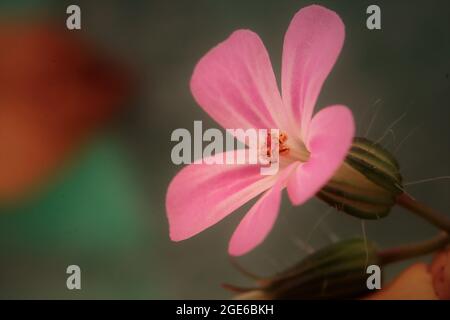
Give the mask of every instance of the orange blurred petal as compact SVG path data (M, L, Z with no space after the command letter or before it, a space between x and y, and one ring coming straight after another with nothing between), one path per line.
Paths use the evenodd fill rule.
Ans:
M438 297L443 300L450 300L450 250L447 250L438 254L434 259L429 270L432 275L433 286Z
M400 274L393 282L381 290L366 297L367 300L434 300L439 299L434 290L433 285L432 277L426 264L420 263L411 266Z
M20 196L41 181L68 157L75 147L80 145L89 133L107 120L120 105L127 94L129 87L124 71L113 62L109 61L81 40L77 32L70 32L61 27L43 23L31 25L3 23L0 28L0 202Z

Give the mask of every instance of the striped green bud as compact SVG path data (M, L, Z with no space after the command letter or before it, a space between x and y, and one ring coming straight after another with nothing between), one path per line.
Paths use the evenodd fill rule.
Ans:
M303 260L289 269L273 277L260 280L258 288L246 291L236 298L249 299L339 299L355 298L368 293L367 280L369 276L366 271L369 265L379 265L380 261L374 245L361 239L349 239L326 247L308 256Z
M326 186L318 193L318 197L339 210L363 219L378 219L387 216L395 202L397 196L403 192L401 175L399 165L393 156L381 146L364 138L355 138L352 146L344 162Z

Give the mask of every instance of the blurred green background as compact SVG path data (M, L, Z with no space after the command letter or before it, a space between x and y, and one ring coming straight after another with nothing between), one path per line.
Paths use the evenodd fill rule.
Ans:
M346 25L346 42L340 57L321 93L317 109L335 103L345 104L354 111L359 134L378 140L397 155L406 182L450 174L450 78L450 1L376 1L382 11L382 30L372 32L366 28L366 9L373 1L210 0L198 1L76 1L1 0L0 5L1 18L43 17L65 24L67 4L79 4L82 10L82 33L133 67L139 79L137 91L124 114L106 129L95 136L71 159L69 164L30 199L0 213L0 298L133 298L137 299L170 298L227 298L232 296L220 287L222 281L245 286L251 283L230 265L226 250L233 230L250 205L245 206L216 226L187 241L173 244L169 239L165 208L165 193L170 180L180 168L170 163L171 133L176 128L193 129L193 120L201 120L208 126L217 126L193 101L188 84L194 66L204 53L238 28L249 28L260 35L269 51L277 75L279 75L283 36L292 16L301 8L313 2L337 11ZM297 261L312 248L316 249L332 241L362 234L362 221L328 209L326 205L315 199L300 207L292 207L284 197L281 217L265 243L240 261L248 269L260 274L271 274ZM433 236L435 229L397 207L385 220L366 223L367 236L382 246L389 246ZM414 196L444 212L449 212L449 182L444 180L409 186L408 191ZM78 264L82 271L82 291L66 290L66 266ZM405 265L401 264L385 270L388 279ZM405 113L404 118L393 128L394 134L386 132L390 125ZM312 228L325 216L322 223L311 232Z

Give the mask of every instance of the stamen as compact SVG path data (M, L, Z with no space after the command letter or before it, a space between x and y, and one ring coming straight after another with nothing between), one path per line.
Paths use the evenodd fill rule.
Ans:
M287 133L281 132L279 136L279 153L282 154L286 154L288 151L289 153L289 147L285 144L288 139Z
M298 146L293 144L295 141L290 141L288 135L284 132L279 132L278 139L269 132L266 137L265 143L262 147L260 154L264 157L266 162L271 163L278 162L278 156L283 156L285 160L292 161L297 161L306 162L309 158L309 153L304 144ZM278 149L278 155L272 154ZM288 139L291 143L291 144L288 144ZM277 146L274 144L278 144L278 148L275 148Z
M282 131L279 135L278 141L279 145L279 154L285 154L289 151L289 147L285 144L288 138L287 134L283 132ZM266 143L266 151L265 153L268 158L272 158L272 136L270 132L267 134Z

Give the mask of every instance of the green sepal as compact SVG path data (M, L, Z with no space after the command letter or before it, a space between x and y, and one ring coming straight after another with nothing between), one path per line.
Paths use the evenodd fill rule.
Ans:
M396 194L399 194L403 192L402 185L402 179L398 162L396 160L389 152L380 145L365 138L356 137L345 161L354 168L363 174L363 175L376 184Z
M379 260L375 246L373 244L362 239L352 239L342 241L324 248L308 256L298 264L274 277L270 278L266 280L266 285L262 288L267 296L273 299L340 299L353 298L368 293L367 282L368 275L366 271L368 266L374 264L379 265Z
M403 192L402 181L398 163L392 155L380 145L363 138L355 138L351 148L343 164L337 171L331 180L318 192L317 196L324 201L338 210L363 219L379 219L388 215L392 207L396 201L396 197Z

